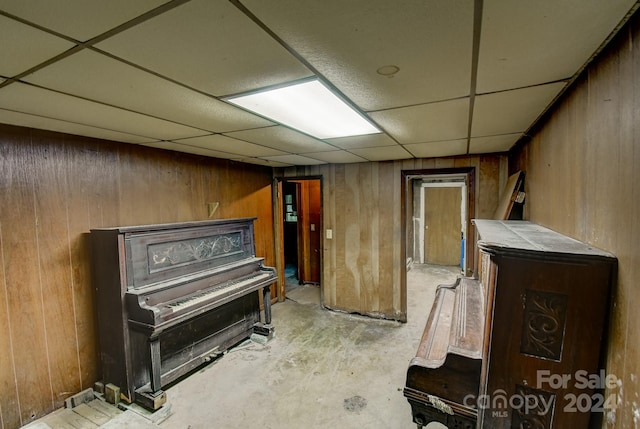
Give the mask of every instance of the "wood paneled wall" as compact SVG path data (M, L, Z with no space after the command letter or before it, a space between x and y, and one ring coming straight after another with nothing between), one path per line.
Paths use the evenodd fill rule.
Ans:
M273 218L271 200L272 169L131 145L121 144L17 127L0 125L0 308L0 429L15 429L63 405L64 399L92 385L100 379L99 352L86 234L95 227L202 220L209 219L207 202L220 202L213 218L258 217L255 226L257 254L266 257L267 265L274 265Z
M401 183L403 170L418 170L447 169L457 167L475 167L476 181L476 218L489 218L495 209L501 188L506 179L507 171L506 156L487 155L455 158L422 159L403 161L375 162L351 164L336 164L302 167L293 167L276 171L277 176L288 177L322 176L323 266L321 284L325 306L332 309L403 321L407 318L402 278L406 270L402 255L402 200ZM326 229L332 229L333 239L326 239Z
M620 429L637 428L640 421L640 321L636 314L640 305L640 184L640 16L636 15L566 94L559 105L547 115L543 124L534 131L531 141L515 150L510 159L510 170L526 170L525 189L526 193L525 214L526 218L615 254L619 262L617 287L614 293L608 345L607 373L618 377L622 385L606 392L617 408L607 412L604 427ZM590 334L585 331L585 342Z

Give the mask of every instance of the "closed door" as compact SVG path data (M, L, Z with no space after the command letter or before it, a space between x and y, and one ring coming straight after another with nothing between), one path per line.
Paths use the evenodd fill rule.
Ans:
M461 260L461 213L462 191L460 187L425 187L424 192L424 247L425 263L441 265L459 265Z

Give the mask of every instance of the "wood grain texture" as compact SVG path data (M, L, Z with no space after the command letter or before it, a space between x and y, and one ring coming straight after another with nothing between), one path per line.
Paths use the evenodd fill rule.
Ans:
M319 271L320 263L320 236L321 188L319 179L309 179L307 180L291 180L290 182L298 183L299 189L299 199L297 203L298 229L299 238L298 243L298 278L301 283L320 283L320 275Z
M267 168L137 146L4 125L0 125L0 323L0 421L2 429L15 429L63 405L64 399L90 386L100 378L94 292L90 279L91 271L87 235L91 228L208 219L207 202L217 201L221 205L214 217L258 217L255 226L257 255L265 257L265 265L274 266L273 218L271 206L271 170Z
M483 219L491 219L499 200L499 196L502 189L500 185L500 157L493 157L485 156L478 159L473 165L476 169L476 173L478 178L478 183L476 189L476 201L478 201L476 208L476 218Z
M92 224L97 225L101 224L102 215L90 203L97 171L93 158L96 150L88 143L80 140L77 144L70 144L63 146L65 152L64 156L66 180L67 186L65 199L68 207L73 209L67 210L70 263L70 283L76 333L73 337L77 343L77 356L79 375L77 379L80 391L90 387L93 380L97 380L99 376L98 362L94 360L99 352L98 340L95 336L95 323L93 311L94 307L93 292L90 281L90 267L86 264L80 263L88 253L89 249L86 234L91 228ZM88 169L90 174L84 174Z
M328 250L336 248L331 241L327 239L323 239L323 254L321 259L323 262L321 284L322 294L325 303L330 303L335 306L336 300L336 290L335 286L337 281L336 277L338 252ZM324 183L327 185L323 187L323 211L322 216L324 221L323 225L324 231L329 229L333 230L337 224L336 211L327 207L328 204L336 204L338 201L336 190L336 170L338 166L334 165L329 165L324 172Z
M443 265L459 265L461 257L460 249L461 245L461 203L462 199L461 188L428 187L424 189L425 237L424 249L425 263Z
M498 199L501 163L502 156L491 155L443 159L425 159L317 166L312 167L294 167L276 170L275 175L279 177L309 177L321 175L323 179L323 229L332 229L333 239L326 239L324 230L322 236L323 262L322 275L323 303L326 307L337 310L368 315L374 317L406 321L406 301L403 278L406 274L403 246L402 211L402 171L422 169L426 166L430 168L452 168L459 164L475 168L477 188L483 193L481 198L476 191L475 205L485 217L490 216L495 209Z
M609 330L606 371L620 379L620 388L609 389L608 395L619 401L617 409L608 411L603 428L632 428L636 426L640 407L637 399L640 395L640 323L635 314L640 303L640 295L637 280L640 274L640 109L640 18L636 14L597 59L587 69L533 133L531 140L511 155L510 169L521 168L527 170L525 216L529 219L613 253L618 257L618 280L613 294Z
M34 159L33 176L37 242L41 288L43 303L42 309L44 320L50 381L53 395L54 407L62 407L68 392L77 392L81 390L79 374L78 347L76 331L76 319L71 271L70 248L67 195L68 184L66 174L65 147L51 142L46 136L39 133L32 133Z
M322 223L321 216L322 205L321 198L321 182L319 179L304 182L308 184L308 197L309 205L308 210L309 216L309 264L308 271L310 282L320 284L320 270L321 264L320 260L321 252L320 246L321 240Z
M43 277L40 272L40 256L37 231L36 198L34 187L34 167L41 161L38 156L27 135L7 147L8 158L19 160L9 168L10 173L9 184L4 195L6 201L1 210L3 230L3 239L4 268L7 291L10 330L7 334L12 338L12 350L15 372L8 376L16 378L14 382L17 390L16 409L12 410L3 408L3 412L11 413L17 411L21 422L27 422L42 409L52 409L54 404L46 332L46 319L44 313Z
M389 224L388 219L393 219L395 202L392 204L379 204L377 212L377 247L373 249L377 254L377 267L378 285L394 285L394 271L386 269L388 258L393 259L394 243L394 230ZM377 170L377 179L379 182L378 199L387 197L394 194L394 182L390 180L381 180L379 178L392 177L394 163L390 162L381 162L376 165ZM393 315L398 307L394 306L394 296L398 292L394 289L393 294L385 293L379 293L379 312L386 315Z
M16 365L13 350L13 332L11 328L10 291L5 267L9 255L5 256L7 245L15 245L15 239L10 237L9 231L3 232L10 228L7 222L0 222L0 261L2 265L0 272L0 304L2 308L0 312L0 392L0 419L3 428L19 427L21 422L18 395L18 387L15 382ZM2 145L0 152L0 218L6 219L11 202L13 179L13 164L10 160L18 145L25 144L24 136L19 133L14 132L6 134L6 140L11 143L11 151L9 148L10 144Z

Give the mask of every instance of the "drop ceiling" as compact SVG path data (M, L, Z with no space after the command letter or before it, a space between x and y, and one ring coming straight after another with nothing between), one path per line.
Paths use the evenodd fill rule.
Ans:
M75 0L0 0L0 122L275 167L449 156L508 151L524 134L639 5L631 0L540 0L533 2L506 0ZM319 140L226 103L225 96L309 78L316 76L384 131L380 134Z

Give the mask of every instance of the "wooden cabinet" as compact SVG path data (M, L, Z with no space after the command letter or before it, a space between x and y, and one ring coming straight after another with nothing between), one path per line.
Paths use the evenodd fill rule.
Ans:
M615 280L617 261L613 255L530 222L476 220L479 261L479 278L485 291L485 328L482 372L478 397L467 397L468 402L478 407L478 427L495 429L528 427L535 428L587 428L605 399L597 390L606 380L602 358L612 284Z

